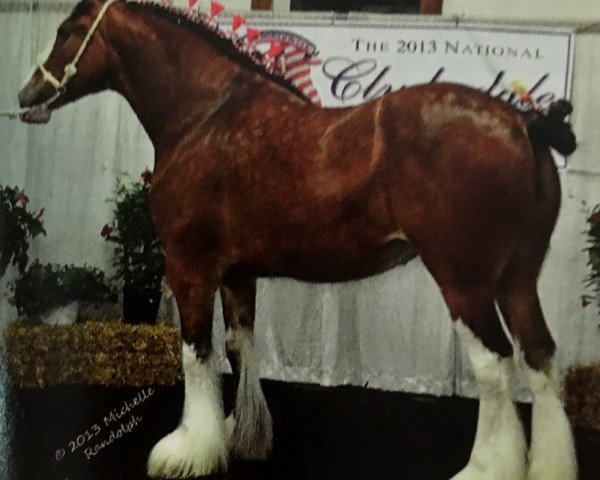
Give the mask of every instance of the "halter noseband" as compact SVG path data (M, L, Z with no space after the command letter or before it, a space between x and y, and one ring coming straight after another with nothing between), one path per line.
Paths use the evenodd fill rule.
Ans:
M47 69L43 65L46 59L38 59L38 66L43 76L44 81L49 83L59 92L63 90L67 84L77 72L77 64L88 45L92 37L109 6L118 0L108 0L102 7L86 35L79 49L71 62L64 67L64 75L60 81Z

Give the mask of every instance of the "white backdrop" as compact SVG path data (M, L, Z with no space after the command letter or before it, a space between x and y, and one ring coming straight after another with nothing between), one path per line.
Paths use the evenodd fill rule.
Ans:
M309 285L287 280L272 280L259 282L256 334L262 355L261 370L264 377L291 381L315 382L328 385L349 383L385 389L437 394L470 394L472 385L454 337L448 316L436 286L418 260L408 265L365 281L334 285ZM115 177L124 170L135 177L147 166L152 166L152 147L128 105L115 94L105 93L81 101L56 112L48 125L41 127L0 119L0 183L25 187L33 207L46 206L45 223L48 236L33 243L32 254L44 262L85 263L108 269L110 248L98 234L110 217L110 205L106 201L114 186ZM561 216L541 284L542 298L548 320L560 346L559 359L562 366L600 359L599 319L593 307L582 308L580 302L586 270L583 250L586 212L581 209L580 200L600 201L597 176L567 172L561 173L565 195ZM15 106L17 93L37 54L47 43L67 11L51 12L42 10L34 13L23 11L0 11L0 39L4 47L0 52L0 110ZM4 297L0 303L0 318L4 323L16 316ZM216 335L222 336L222 320L219 312L216 316ZM575 108L585 110L593 106L575 99ZM571 160L576 167L579 158L577 153Z

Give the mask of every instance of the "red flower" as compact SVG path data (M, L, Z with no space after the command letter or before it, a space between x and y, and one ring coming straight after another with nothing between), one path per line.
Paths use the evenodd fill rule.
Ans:
M600 224L600 210L595 212L589 217L588 221L591 223Z
M45 211L45 208L42 207L39 211L36 217L35 218L39 220L43 215Z
M151 183L152 179L152 173L150 170L146 169L141 175L142 180L146 183Z
M109 238L113 231L113 228L111 227L107 224L105 224L101 232L101 236L107 239Z
M583 308L585 308L592 303L588 296L581 296L581 304Z

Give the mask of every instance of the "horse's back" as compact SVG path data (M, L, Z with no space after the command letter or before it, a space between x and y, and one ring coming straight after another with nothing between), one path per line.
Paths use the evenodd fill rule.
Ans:
M355 107L331 110L306 107L300 109L303 117L298 128L298 138L302 138L302 149L293 141L258 147L262 150L277 151L278 155L263 158L273 159L272 176L287 186L282 197L280 186L267 195L273 205L286 205L282 226L294 222L314 232L315 241L331 229L331 238L344 239L343 244L375 249L399 236L409 240L426 259L429 250L446 257L446 265L473 263L473 270L490 271L489 263L502 264L510 259L516 245L528 240L528 233L537 222L544 222L544 231L548 233L558 208L558 185L552 173L555 169L545 152L541 171L528 137L526 120L516 109L472 88L451 84L429 84L404 89ZM465 255L465 250L490 252L486 258ZM543 185L545 194L540 196L540 181ZM286 208L291 201L295 208Z

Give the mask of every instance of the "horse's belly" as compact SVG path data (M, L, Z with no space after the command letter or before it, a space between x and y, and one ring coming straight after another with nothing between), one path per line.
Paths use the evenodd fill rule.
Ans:
M362 251L350 256L331 253L288 253L280 255L274 263L260 266L256 265L252 272L256 277L286 277L309 282L335 282L355 280L364 278L382 273L396 266L404 264L416 257L418 254L412 244L405 240L395 239L382 246Z

